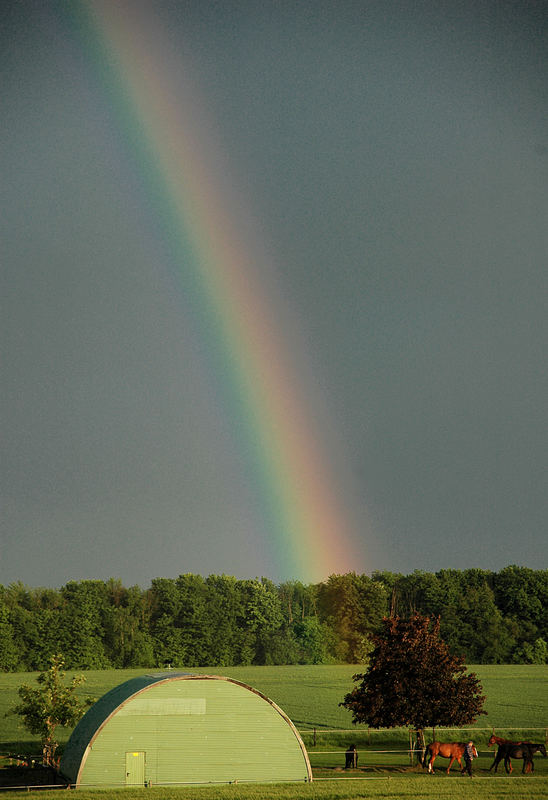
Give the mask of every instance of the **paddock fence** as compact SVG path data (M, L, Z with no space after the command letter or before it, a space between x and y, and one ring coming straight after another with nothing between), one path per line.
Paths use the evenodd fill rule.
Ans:
M332 729L308 727L298 729L307 750L315 781L355 779L385 779L391 775L408 772L422 772L422 751L417 742L416 731L406 728L382 729ZM66 783L60 784L54 771L50 770L46 779L47 768L42 766L42 755L15 751L12 742L0 746L0 791L67 788ZM486 745L494 729L493 727L439 728L424 730L426 744L433 740L446 741L474 741L479 757L474 763L474 770L477 775L488 775L497 749ZM497 735L517 741L530 741L541 742L548 747L548 726L521 728L496 728ZM548 776L548 759L535 756L535 774ZM354 744L357 752L357 764L355 768L346 768L346 750ZM441 772L447 769L449 761L439 756L435 763L435 771ZM12 779L8 785L2 781L2 767L10 769ZM459 774L458 765L455 761L451 773ZM503 767L498 778L505 774ZM16 780L17 774L21 776L21 781ZM521 773L521 766L514 772Z
M345 755L348 747L355 745L358 756L358 766L362 768L407 768L420 765L425 751L419 743L416 731L408 728L376 729L371 728L337 729L315 728L300 728L299 732L306 747L313 769L345 769ZM488 741L493 732L493 727L481 727L437 728L424 730L425 745L432 741L464 741L473 740L479 755L478 766L483 767L486 760L492 763L497 747L489 748ZM548 746L548 726L497 728L496 734L514 741L534 741ZM438 756L437 764L442 764L444 759Z

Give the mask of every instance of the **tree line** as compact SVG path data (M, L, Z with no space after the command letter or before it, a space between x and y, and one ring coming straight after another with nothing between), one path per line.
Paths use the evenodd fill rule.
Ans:
M440 634L452 654L463 657L467 663L546 663L548 659L548 571L510 565L498 572L476 569L429 572L416 571L408 575L387 572L335 575L316 585L291 580L277 585L267 579L240 579L224 575L183 574L176 578L155 578L147 590L137 586L126 588L118 579L71 581L59 589L28 587L19 582L0 588L0 671L46 670L53 654L61 654L68 669L93 669L172 666L178 668L279 664L363 663L372 649L373 636L381 628L383 617L408 617L417 613L440 619Z

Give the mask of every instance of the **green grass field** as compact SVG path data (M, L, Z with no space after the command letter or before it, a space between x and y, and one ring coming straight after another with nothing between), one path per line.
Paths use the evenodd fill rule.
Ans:
M548 800L548 778L511 776L476 777L472 780L454 776L423 776L414 777L404 776L393 777L383 776L365 779L359 779L316 781L311 784L236 785L208 787L156 787L146 789L94 790L77 790L78 800L359 800L363 799L376 800L442 800L506 800ZM30 800L59 800L59 790L41 790L25 791L10 790L8 797L24 797Z
M214 669L192 669L194 673L227 675L255 687L277 703L296 724L307 747L315 778L313 785L267 786L246 786L154 788L137 790L79 792L79 797L115 797L118 793L126 800L138 800L142 797L186 800L190 798L239 798L253 800L310 798L320 800L362 798L434 798L448 796L455 798L548 798L548 759L536 756L534 776L520 776L521 762L516 762L513 776L506 776L502 765L496 776L488 772L494 753L485 746L493 727L500 735L544 742L548 740L548 665L515 665L470 667L479 675L486 697L486 715L479 718L473 729L438 729L435 737L446 740L462 740L470 735L478 746L480 757L475 764L475 780L461 777L455 764L451 775L446 776L447 760L437 759L435 776L427 776L420 766L412 766L407 752L409 739L407 730L369 730L361 726L352 726L350 713L337 705L352 687L352 675L361 668L349 665L323 666L246 667ZM38 738L29 735L22 727L18 717L5 714L17 701L17 688L23 683L33 683L37 674L12 674L0 673L0 753L38 754ZM79 693L97 698L114 686L146 670L89 671ZM359 769L354 772L345 772L343 750L354 741L360 752ZM71 730L61 730L59 737L62 743L67 740ZM46 800L55 793L43 789L38 795ZM427 739L432 738L432 731L427 731Z

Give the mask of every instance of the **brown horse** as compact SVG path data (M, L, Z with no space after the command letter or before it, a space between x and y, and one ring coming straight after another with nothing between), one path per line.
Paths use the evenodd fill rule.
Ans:
M511 758L523 759L523 764L522 773L530 773L534 771L534 765L533 754L539 750L546 757L546 749L544 744L538 744L530 742L524 742L518 745L502 745L506 772L512 773Z
M511 761L512 758L523 759L523 764L522 773L528 773L534 771L533 753L540 751L546 757L546 749L544 744L535 743L528 741L521 741L517 742L498 737L493 734L488 741L488 746L498 744L498 749L493 764L489 767L490 771L494 766L496 772L500 761L504 759L505 768L507 773L511 773L513 769Z
M505 744L521 744L522 742L521 740L519 741L510 740L496 736L493 732L488 742L488 746L490 747L494 744L500 745Z
M488 746L490 747L497 743L498 749L493 762L489 768L489 770L495 768L496 773L500 762L504 758L506 771L511 772L512 771L511 758L508 752L510 747L521 745L522 741L514 741L499 737L493 733L488 742Z
M453 763L456 759L462 771L462 764L461 760L463 756L466 747L466 743L457 742L445 743L434 741L427 746L422 765L424 767L428 767L428 772L433 774L434 770L433 765L436 757L439 756L450 759L449 767L447 769L448 774Z

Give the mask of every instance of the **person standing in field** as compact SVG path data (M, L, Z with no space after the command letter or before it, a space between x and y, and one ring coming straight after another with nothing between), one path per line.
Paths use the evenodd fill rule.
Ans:
M472 741L470 741L466 744L463 756L464 756L465 766L461 769L461 774L465 774L466 771L471 778L472 776L472 764L473 758L477 758L478 754L476 749Z

